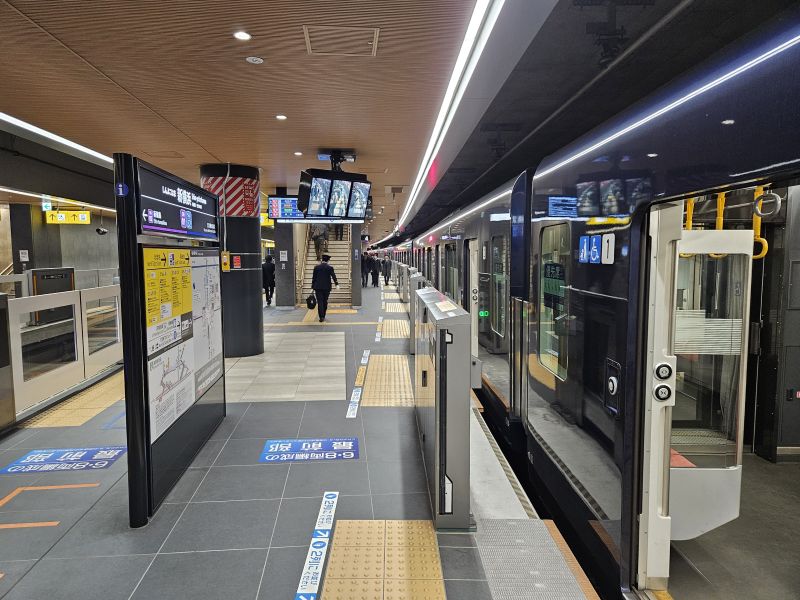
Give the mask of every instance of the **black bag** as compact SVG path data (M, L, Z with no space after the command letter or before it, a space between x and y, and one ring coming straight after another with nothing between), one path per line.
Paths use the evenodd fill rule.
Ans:
M306 304L308 309L311 310L315 309L317 304L316 298L314 293L313 293L308 296L306 300Z

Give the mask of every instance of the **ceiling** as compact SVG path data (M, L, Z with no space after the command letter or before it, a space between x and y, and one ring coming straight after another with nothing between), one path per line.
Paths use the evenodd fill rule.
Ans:
M269 192L280 186L296 189L301 168L329 168L315 158L317 148L354 148L359 156L355 165L346 164L344 169L369 174L376 217L369 230L373 238L391 230L417 171L474 6L474 0L396 0L380 2L353 0L172 0L123 0L42 2L38 0L0 0L0 82L0 110L105 154L127 151L196 183L199 179L198 165L209 162L233 162L262 168L262 190ZM237 41L231 35L241 29L253 35L250 41ZM247 56L263 57L263 64L248 64ZM403 187L402 193L387 193L387 186ZM277 113L289 117L284 121L275 120Z
M528 168L535 168L541 160L605 121L770 19L780 18L782 11L796 3L789 0L760 0L754 3L737 3L734 11L729 0L617 0L616 25L624 28L627 40L619 46L618 58L609 64L601 64L601 47L596 34L586 32L595 23L607 22L609 0L560 0L448 168L398 239L408 239L423 232L459 208L470 204Z

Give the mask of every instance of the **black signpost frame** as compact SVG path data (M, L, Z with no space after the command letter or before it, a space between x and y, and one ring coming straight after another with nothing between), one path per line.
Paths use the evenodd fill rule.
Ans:
M114 154L114 162L121 297L128 462L129 511L130 525L135 528L146 525L196 455L223 420L226 412L225 397L224 358L220 378L151 444L149 413L147 336L144 292L142 248L157 246L184 250L219 249L219 242L202 239L192 242L178 240L188 240L192 236L140 234L139 160L128 154ZM214 195L143 162L144 167L183 187L218 200Z

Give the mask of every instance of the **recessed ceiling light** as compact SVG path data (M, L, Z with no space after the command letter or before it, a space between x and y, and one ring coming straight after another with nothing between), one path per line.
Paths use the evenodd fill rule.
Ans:
M658 154L656 153L649 153L648 152L647 157L652 158L654 158L658 156Z
M726 125L733 125L735 122L735 120L731 119L726 119L722 121L721 120L721 124Z
M248 63L256 65L260 65L260 64L264 63L264 59L260 57L256 56L250 56L245 59Z
M287 120L288 117L287 116L282 114L278 114L275 118L282 121L285 120Z
M294 154L296 156L302 156L303 153L299 151L295 151Z
M252 37L250 34L244 31L238 31L233 34L233 35L237 40L244 41L249 41Z

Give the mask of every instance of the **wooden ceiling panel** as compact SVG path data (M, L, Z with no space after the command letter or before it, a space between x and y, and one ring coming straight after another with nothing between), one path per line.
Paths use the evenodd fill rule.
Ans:
M135 153L194 182L201 162L230 161L261 167L264 190L279 186L296 187L300 168L325 167L315 159L318 147L356 148L359 161L348 170L372 171L374 205L387 206L383 215L375 218L373 236L385 231L398 210L383 198L385 185L411 185L426 145L474 5L474 0L235 0L227 2L206 0L105 0L99 3L82 0L0 0L0 77L3 82L0 110L108 154L118 150ZM343 48L356 55L363 41L365 56L308 55L303 26L309 26L324 50ZM234 39L231 33L244 29L254 37L246 43ZM371 32L379 28L377 51L372 57ZM247 55L265 59L260 66L245 62ZM287 114L288 121L276 121L275 114Z

